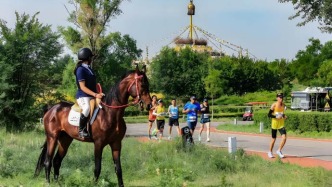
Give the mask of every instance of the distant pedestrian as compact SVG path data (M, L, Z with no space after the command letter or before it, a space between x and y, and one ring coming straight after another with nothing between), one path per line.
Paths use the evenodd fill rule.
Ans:
M154 114L153 116L153 112L157 106L157 96L155 95L152 96L152 101L150 111L149 109L148 124L149 126L148 131L148 135L150 140L151 138L151 131L154 121L155 123L156 117Z
M165 123L165 115L166 117L165 107L164 107L162 99L159 99L158 101L158 105L153 112L153 115L158 116L156 117L157 127L157 136L158 134L159 132L159 141L162 140L164 127Z
M192 137L197 124L197 118L198 114L200 111L201 110L200 105L197 101L196 97L195 96L191 96L190 98L190 102L187 102L184 107L182 112L185 114L187 114L187 124L190 129L190 130Z
M203 101L204 102L200 105L201 109L201 118L200 122L201 126L199 133L198 140L201 141L201 135L205 125L206 125L207 129L207 137L206 141L209 142L210 142L210 112L209 108L208 99L204 98Z
M273 153L273 149L276 139L278 130L281 135L282 139L278 149L276 153L280 158L284 158L284 156L282 153L282 149L284 146L286 142L287 137L286 132L286 130L284 126L285 119L287 119L287 117L284 113L286 105L283 102L283 93L278 93L276 97L277 97L277 102L273 103L269 111L268 116L268 117L272 118L271 128L272 138L269 149L268 156L270 158L274 158Z
M177 129L177 133L179 137L181 133L180 130L178 118L179 118L179 108L176 103L176 99L174 97L171 102L171 104L168 108L169 118L169 135L168 139L171 139L172 130L173 124Z

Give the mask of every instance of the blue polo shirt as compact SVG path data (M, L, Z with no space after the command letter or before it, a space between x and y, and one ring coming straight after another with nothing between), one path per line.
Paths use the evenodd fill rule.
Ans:
M185 110L189 109L190 110L187 114L187 121L190 122L196 122L197 120L197 115L198 111L200 111L201 110L200 105L198 102L193 103L189 102L185 104L184 109Z
M92 96L87 94L80 89L79 82L84 81L85 81L85 86L94 92L97 92L96 87L96 77L92 69L87 64L83 64L77 68L76 73L76 82L78 89L76 95L76 99L80 98L81 97L94 97Z

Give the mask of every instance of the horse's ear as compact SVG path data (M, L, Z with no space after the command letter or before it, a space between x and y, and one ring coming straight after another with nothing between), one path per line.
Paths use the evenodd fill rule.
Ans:
M135 71L136 71L137 74L139 72L139 68L138 63L135 63L136 67Z
M144 64L142 68L143 72L146 73L146 65Z

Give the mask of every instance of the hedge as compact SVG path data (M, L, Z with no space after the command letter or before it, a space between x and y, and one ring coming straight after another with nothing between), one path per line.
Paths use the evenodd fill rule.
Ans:
M287 130L295 131L300 133L307 132L330 132L332 128L332 113L328 112L308 112L292 111L288 111L288 110L284 113L287 115L287 119L285 122L285 126ZM269 110L259 110L254 113L254 122L257 126L260 122L262 122L266 125L263 126L266 128L271 128L270 123L271 125L271 119L267 117L268 111Z

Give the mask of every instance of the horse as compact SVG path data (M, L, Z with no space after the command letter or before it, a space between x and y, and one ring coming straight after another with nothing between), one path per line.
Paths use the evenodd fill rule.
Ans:
M146 71L145 66L141 72L137 65L135 70L128 71L115 86L111 88L109 92L101 101L102 108L99 111L95 120L90 127L90 138L80 138L78 132L78 127L69 124L68 119L69 112L73 104L66 102L61 102L55 105L46 112L43 118L44 129L46 135L46 139L42 147L42 151L39 157L35 171L35 176L38 176L43 167L45 167L46 181L50 184L50 173L53 164L54 172L54 180L58 180L61 163L65 156L70 145L74 139L83 142L90 142L94 143L94 153L95 163L94 176L96 183L102 170L101 169L102 154L105 146L109 145L112 152L113 161L115 165L115 170L119 186L124 186L123 181L120 157L121 153L121 142L125 135L126 131L126 124L124 120L124 112L126 107L132 104L145 104L147 111L150 108L152 100L149 91L149 83L145 73ZM130 95L134 100L131 104L129 101ZM57 147L57 151L54 157L54 154Z

